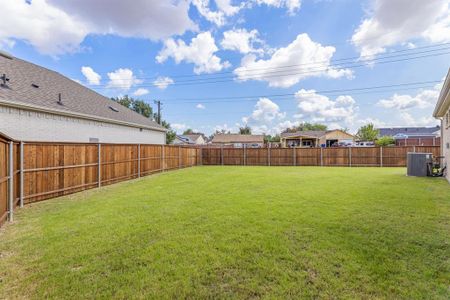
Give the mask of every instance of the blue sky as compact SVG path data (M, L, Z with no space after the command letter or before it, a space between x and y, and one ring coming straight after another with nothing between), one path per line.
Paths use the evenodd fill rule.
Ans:
M431 116L440 89L439 82L447 73L450 63L450 0L363 0L255 0L242 2L229 0L155 1L136 0L130 4L125 1L77 0L6 1L0 15L0 48L18 57L57 71L107 96L130 95L152 103L156 99L163 101L163 117L179 132L190 128L209 134L218 128L236 131L239 126L250 125L254 132L274 134L286 128L306 121L325 123L331 128L348 128L353 131L370 121L380 126L430 126L438 123Z

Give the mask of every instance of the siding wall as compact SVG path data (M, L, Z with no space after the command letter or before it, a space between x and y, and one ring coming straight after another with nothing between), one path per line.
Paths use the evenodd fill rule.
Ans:
M135 128L103 122L93 121L78 118L62 116L47 113L43 113L8 107L0 106L0 131L9 136L18 140L37 141L60 142L79 142L84 143L89 142L89 138L98 138L101 143L132 143L161 144L165 144L165 133L151 130Z
M448 126L446 123L445 116L441 122L442 133L441 136L442 145L441 143L442 155L445 156L444 160L447 166L447 173L446 177L449 182L450 182L450 123ZM450 114L450 110L446 114Z

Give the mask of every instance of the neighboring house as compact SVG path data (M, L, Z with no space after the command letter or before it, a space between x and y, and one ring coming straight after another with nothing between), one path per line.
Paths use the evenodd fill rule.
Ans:
M325 131L299 131L291 133L281 133L281 141L282 147L321 147L344 146L348 146L353 144L354 140L354 136L341 130L329 130Z
M394 139L397 146L431 146L440 144L440 126L436 126L434 127L404 127L382 128L378 128L379 132L379 137L388 136L392 136Z
M159 144L165 144L166 130L155 122L133 111L58 73L0 52L0 132L18 140L33 141L72 142L136 143Z
M177 135L173 143L173 144L180 145L202 145L206 144L205 138L204 138L203 134L187 134L183 135Z
M447 167L446 177L450 182L450 171L447 169L450 168L450 68L448 73L443 86L437 103L433 115L434 117L440 119L441 123L441 146L442 156L444 156L443 162Z
M243 147L254 148L260 148L264 146L264 135L253 135L231 134L216 134L213 138L211 142L212 144L216 145L231 146L237 148Z

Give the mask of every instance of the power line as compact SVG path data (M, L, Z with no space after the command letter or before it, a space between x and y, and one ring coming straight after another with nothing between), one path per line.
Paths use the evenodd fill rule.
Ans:
M326 68L318 70L312 71L293 73L284 74L267 76L262 76L250 75L245 78L240 78L241 81L254 80L264 80L268 78L272 78L288 76L313 74L325 72L331 70L336 70L331 66ZM228 77L228 79L211 81L206 80L190 80L173 84L177 86L186 86L204 84L220 83L229 82L235 82L236 78ZM433 57L450 54L450 52L445 52L441 53L435 53L431 54L392 60L378 62L378 64L384 64L405 61L430 57ZM339 68L352 69L366 66L375 60L367 61L363 63L352 65L340 65ZM120 88L120 86L113 87L109 87L99 88L97 89L113 89ZM139 84L141 85L134 85L137 87L156 86L153 84L149 85Z
M371 90L376 89L391 88L396 87L409 86L436 84L441 82L441 80L436 80L432 81L424 81L418 82L404 83L385 85L373 86L354 88L347 89L343 89L323 90L315 91L315 93L326 94L335 93L339 93L355 91ZM196 100L192 102L186 102L184 103L205 102L214 102L209 100L226 100L235 99L258 98L266 97L268 98L288 96L294 96L296 93L285 93L281 94L267 94L251 95L241 96L219 97L210 97L202 99L200 98L173 98L163 99L164 101L185 100ZM175 102L179 103L182 101L177 101ZM412 88L417 88L416 86Z
M344 58L312 62L297 64L280 66L276 67L262 68L250 68L245 71L250 72L261 70L273 70L296 67L302 66L324 64L328 65L337 62L352 60L363 61L372 61L387 58L396 57L399 55L391 55L393 54L407 52L415 52L422 49L436 48L438 47L449 46L450 42L448 43L444 43L432 45L418 47L410 49L402 49L398 50L385 54L375 57L372 55L356 56ZM187 75L169 75L170 78L182 78L191 77L210 76L214 76L226 74L235 74L235 70L233 71L229 71L219 72L212 74L203 74L195 75L191 74ZM410 53L407 53L399 56L408 55L412 55L434 51L445 50L449 48L444 48L442 49L435 49L408 54ZM158 79L159 76L155 77L136 77L133 79L129 79L130 82L136 79ZM371 58L368 60L362 59L364 58Z
M347 93L350 95L369 94L376 94L383 93L400 91L407 90L414 90L418 88L431 88L434 86L430 85L425 85L423 86L413 87L397 89L389 89L373 91L363 91ZM229 112L231 111L226 112L222 111L218 112L209 112L205 111L207 112L203 112L193 113L189 112L190 116L191 114L200 115L213 115L222 114L243 113L248 113L248 111L244 112ZM289 98L285 97L279 98L271 98L271 100L278 100L276 101L285 100L294 100L293 96L292 94ZM181 116L185 114L180 113L176 113L174 114L169 114L169 117L177 116ZM341 94L339 93L335 93L331 94L327 94L327 96L338 96ZM320 91L316 91L315 93L322 94L326 94ZM215 102L204 102L198 101L201 103L217 103ZM255 101L255 99L247 99L245 100L251 101ZM229 101L216 101L219 102L231 102ZM311 93L305 93L308 94L313 94ZM196 103L194 102L188 102L191 103Z

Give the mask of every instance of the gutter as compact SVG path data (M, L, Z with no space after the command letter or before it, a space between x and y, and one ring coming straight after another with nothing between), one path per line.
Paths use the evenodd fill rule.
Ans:
M62 110L45 108L44 107L27 104L18 102L14 102L2 99L0 99L0 105L4 105L10 107L41 112L72 117L103 122L131 127L138 128L143 128L163 132L167 132L168 130L162 127L156 127L117 120L95 116L80 113L70 112Z

